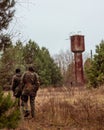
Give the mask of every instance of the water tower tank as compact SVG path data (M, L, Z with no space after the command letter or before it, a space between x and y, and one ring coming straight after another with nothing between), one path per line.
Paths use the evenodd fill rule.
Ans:
M71 39L71 51L74 52L81 52L85 51L84 40L84 36L82 35L74 35L70 37Z

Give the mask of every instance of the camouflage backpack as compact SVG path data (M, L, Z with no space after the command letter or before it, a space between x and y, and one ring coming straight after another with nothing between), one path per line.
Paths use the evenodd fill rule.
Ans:
M29 95L35 95L35 93L36 93L38 89L38 85L37 84L38 78L36 74L37 73L32 73L28 71L23 75L23 80L24 86L22 95L23 94L26 95L24 94Z

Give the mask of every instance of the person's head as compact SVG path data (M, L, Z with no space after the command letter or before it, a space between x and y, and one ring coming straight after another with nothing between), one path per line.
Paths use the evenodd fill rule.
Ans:
M18 68L14 71L17 73L20 73L21 70Z
M29 66L28 69L29 71L34 72L34 70L33 66Z

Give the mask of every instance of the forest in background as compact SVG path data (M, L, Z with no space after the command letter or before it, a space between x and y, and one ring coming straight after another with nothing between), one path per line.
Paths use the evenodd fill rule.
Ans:
M16 68L20 68L23 73L29 65L33 65L36 72L39 74L40 80L41 85L44 86L50 85L57 86L62 85L62 76L59 68L55 62L54 63L54 59L50 56L48 49L47 49L44 47L40 48L36 43L30 40L27 44L23 46L23 45L19 40L14 46L11 41L9 47L5 48L6 49L2 52L0 62L0 76L1 80L0 84L1 86L10 85L10 82L12 77L14 73Z

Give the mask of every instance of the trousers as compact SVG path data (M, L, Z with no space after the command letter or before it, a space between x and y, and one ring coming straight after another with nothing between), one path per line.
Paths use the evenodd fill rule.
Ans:
M31 116L34 117L35 115L35 96L31 95L22 95L21 100L22 98L22 104L24 112L29 111L29 108L28 103L30 97L30 104L31 112Z

